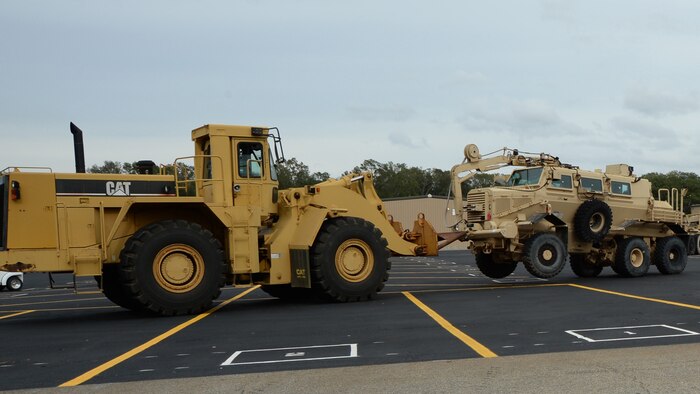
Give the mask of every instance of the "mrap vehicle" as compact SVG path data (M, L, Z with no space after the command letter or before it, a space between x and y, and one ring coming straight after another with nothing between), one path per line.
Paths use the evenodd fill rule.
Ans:
M151 162L141 162L141 174L85 174L82 131L71 123L75 147L76 173L54 173L50 169L10 167L0 172L0 270L19 272L66 272L78 277L95 276L107 298L126 309L164 315L198 313L209 307L225 284L240 286L262 285L262 289L277 297L299 297L311 292L326 299L343 302L369 299L382 289L388 277L390 252L400 255L423 255L437 252L437 235L425 220L418 221L413 232L397 232L388 219L382 202L375 191L370 173L353 174L303 187L279 190L275 163L284 156L277 128L218 125L207 125L193 130L194 156L176 159L168 176ZM194 177L182 176L180 169L187 159L194 161Z
M569 259L572 270L581 277L595 277L608 265L621 276L636 277L645 275L652 264L663 274L678 274L686 267L688 251L698 244L698 214L686 215L682 209L686 190L660 189L655 199L649 180L634 176L632 167L625 164L608 165L605 170L588 171L563 163L553 155L525 153L507 148L482 157L477 146L470 144L464 148L464 162L452 168L455 209L458 222L454 225L475 255L477 264L482 273L495 279L511 275L519 261L534 277L549 278L558 274ZM478 173L497 170L508 166L516 167L504 185L470 190L464 202L460 185Z

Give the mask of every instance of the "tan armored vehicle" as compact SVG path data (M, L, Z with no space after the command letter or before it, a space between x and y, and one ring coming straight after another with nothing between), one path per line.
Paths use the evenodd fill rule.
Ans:
M48 169L10 167L0 172L0 271L27 272L65 272L97 278L106 296L115 303L129 309L167 315L199 312L205 310L219 294L225 284L240 286L262 285L263 290L276 297L294 297L311 292L334 301L353 301L371 298L382 289L388 277L390 252L401 255L423 255L437 251L437 236L429 224L421 222L414 231L399 234L395 231L373 186L371 173L353 174L300 188L279 191L275 162L282 160L281 140L277 128L207 125L193 130L194 156L179 159L169 168L181 169L183 160L194 161L194 178L183 177L181 171L162 171L151 162L142 162L141 175L85 174L81 131L71 123L76 148L76 173L55 173Z
M560 162L558 158L547 154L527 154L505 148L483 158L475 144L465 147L465 160L452 168L455 213L460 220L455 226L475 255L478 268L489 277L500 278L510 275L520 260L532 275L542 278L554 277L563 269L568 259L574 272L581 277L596 277L606 265L620 275L634 277L645 275L652 264L663 274L677 274L684 270L687 260L687 248L692 241L697 242L697 225L681 211L684 193L677 190L660 190L658 198L653 198L650 181L634 176L632 167L624 164L608 165L605 170L587 171ZM461 184L479 172L496 170L507 166L517 167L504 185L470 190L463 204Z

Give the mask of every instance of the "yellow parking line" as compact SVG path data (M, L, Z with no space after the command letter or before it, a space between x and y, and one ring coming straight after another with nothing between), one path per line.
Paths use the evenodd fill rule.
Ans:
M433 310L419 300L409 292L402 292L406 297L427 314L441 326L480 355L486 358L498 357L495 353L465 333L457 328Z
M681 307L693 309L700 310L700 306L689 304L682 303L660 299L653 298L634 295L596 288L575 284L567 284L570 286L577 288L608 294L624 297L641 300L659 303Z
M101 373L142 352L205 318L232 302L243 297L261 286L257 285L229 299L185 322L148 341L137 347L75 378L61 384L59 387L70 387L79 385L93 378Z
M81 301L107 300L105 297L100 297L98 298L73 298L64 300L50 301L37 302L23 303L3 305L3 307L28 306L27 305L35 306L34 305L52 304Z
M34 310L25 310L27 311L23 311L0 317L0 320L9 318L26 314L31 313L36 311Z

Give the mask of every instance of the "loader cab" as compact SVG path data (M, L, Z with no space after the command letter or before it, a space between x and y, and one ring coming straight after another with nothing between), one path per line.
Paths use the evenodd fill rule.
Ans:
M278 184L279 185L276 163L283 159L279 132L275 135L275 129L241 126L207 125L192 131L195 144L195 161L198 195L203 196L207 203L228 206L242 206L260 209L260 215L263 220L277 213Z

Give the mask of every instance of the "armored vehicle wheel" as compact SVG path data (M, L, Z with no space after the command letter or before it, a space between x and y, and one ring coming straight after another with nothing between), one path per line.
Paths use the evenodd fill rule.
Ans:
M679 237L666 237L657 240L654 256L654 262L659 272L663 274L679 274L685 269L687 262L687 256L685 244Z
M487 254L479 252L475 256L476 263L481 273L490 278L498 279L506 277L513 273L517 265L517 262L503 261L492 254Z
M602 271L603 267L592 263L588 262L585 254L577 253L571 253L570 256L570 265L573 271L577 276L586 278L598 276Z
M687 256L693 255L700 254L700 236L696 235L695 236L691 236L689 240L689 246Z
M273 297L285 300L302 300L313 299L314 295L312 289L291 287L291 285L288 284L284 285L262 285L261 289L269 295Z
M630 237L618 242L615 261L615 270L619 275L627 277L639 277L646 274L650 265L650 253L649 248L645 242L640 238L636 237Z
M561 239L555 235L550 233L541 233L534 236L526 242L523 252L523 262L528 272L534 276L541 278L550 278L555 276L562 271L566 263L567 257L567 251L565 246Z
M135 299L128 295L124 286L124 281L119 278L119 264L104 264L102 271L102 276L101 283L98 276L98 284L101 284L104 295L107 298L115 304L124 308L135 311L144 311L143 305L139 304Z
M384 283L388 278L388 270L390 269L388 243L382 236L381 232L372 224L362 219L350 217L342 217L325 221L311 249L311 267L312 289L323 298L339 302L358 301L373 298L384 287Z
M221 287L225 284L226 265L221 244L211 232L194 223L181 220L166 220L146 226L135 233L127 242L121 253L120 277L124 282L123 286L126 297L131 299L148 312L164 315L192 314L202 312L212 304L212 300L219 296Z
M6 282L6 288L10 291L17 291L21 290L23 286L23 282L22 281L19 277L15 276L8 278Z
M612 221L612 210L605 202L598 200L589 200L582 203L577 210L574 217L574 233L579 239L585 242L600 242L608 233L611 227Z

